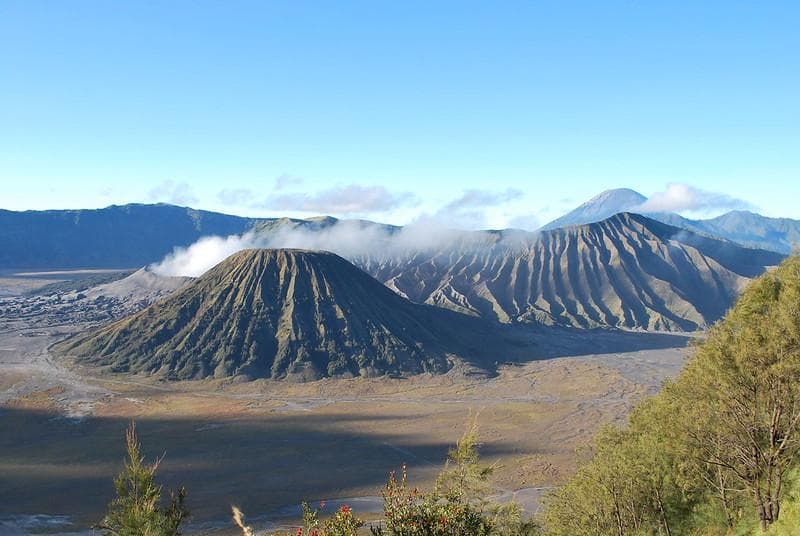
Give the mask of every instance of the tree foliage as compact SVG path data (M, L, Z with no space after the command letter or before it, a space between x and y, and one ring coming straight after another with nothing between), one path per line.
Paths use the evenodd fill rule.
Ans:
M752 522L765 531L779 520L788 473L797 467L800 450L800 258L794 257L752 283L723 321L714 326L676 381L666 385L662 392L635 409L626 428L605 427L595 437L590 461L580 468L573 478L548 498L543 518L548 534L642 535L647 534L723 534Z
M459 501L482 501L489 492L488 481L495 469L496 465L483 465L480 461L477 415L469 419L464 433L455 446L449 450L444 469L437 478L435 489L437 495L445 497L451 497Z
M452 494L442 496L435 492L424 493L408 484L406 469L404 465L399 481L392 473L382 493L384 500L384 522L381 526L372 528L372 536L454 536L465 534L480 536L489 536L492 532L492 524L479 508L464 500L462 495Z

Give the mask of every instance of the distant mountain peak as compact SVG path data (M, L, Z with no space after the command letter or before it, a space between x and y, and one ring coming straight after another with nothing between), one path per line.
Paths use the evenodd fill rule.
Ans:
M633 211L647 200L645 196L629 188L607 189L563 216L543 226L541 230L548 230L573 225L581 225L601 221L618 213Z
M599 203L605 203L609 202L613 203L626 202L631 202L642 203L648 199L645 196L634 190L629 188L618 188L605 190L582 205L595 205Z

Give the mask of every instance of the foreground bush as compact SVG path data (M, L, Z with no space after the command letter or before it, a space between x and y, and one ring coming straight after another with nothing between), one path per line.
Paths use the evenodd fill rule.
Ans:
M438 477L434 489L425 493L408 485L406 466L402 467L400 480L392 473L382 493L384 501L384 523L371 529L373 536L457 536L464 535L487 536L524 536L536 533L536 527L531 521L523 521L521 509L515 502L504 505L493 503L486 498L491 491L488 480L495 469L494 465L483 465L479 459L477 418L473 418L468 424L465 432L455 447L449 452L445 467Z
M399 482L393 473L383 492L385 521L383 525L371 529L373 536L453 536L467 534L478 536L487 536L492 534L492 524L489 518L475 506L456 495L442 496L435 492L424 493L408 486L406 470L404 465Z
M303 510L303 526L297 528L295 532L289 534L286 536L356 536L360 528L364 526L364 522L355 516L349 506L345 505L341 506L332 517L322 522L319 519L319 511L311 508L305 501L302 506ZM235 522L243 531L245 536L251 536L252 530L244 526L240 518L238 521L235 514L238 509L234 509Z

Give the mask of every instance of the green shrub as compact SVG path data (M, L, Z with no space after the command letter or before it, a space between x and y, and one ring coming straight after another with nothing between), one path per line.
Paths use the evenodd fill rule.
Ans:
M356 517L347 505L343 505L332 517L324 522L322 534L325 536L356 536L359 530L364 524L363 520Z

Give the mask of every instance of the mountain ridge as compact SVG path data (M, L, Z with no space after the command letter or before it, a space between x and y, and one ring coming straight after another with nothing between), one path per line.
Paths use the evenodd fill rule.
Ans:
M327 215L305 219L289 218L249 218L165 204L134 204L114 205L100 209L25 211L0 210L0 269L49 269L102 268L131 269L158 262L176 248L189 246L203 236L227 236L268 229L285 227L281 222L288 222L305 229L326 229L346 225L372 227L388 234L399 233L408 228L364 220L341 220ZM800 241L800 221L787 218L770 218L746 211L732 211L717 217L705 220L692 220L673 213L652 213L645 216L694 232L733 241L745 246L776 251L787 255ZM631 189L608 190L594 198L602 198L607 193L624 194L629 200L628 205L645 197ZM506 229L499 231L476 231L480 233L499 233L507 237L526 237L529 231ZM566 215L544 226L540 231L557 228L556 222L564 222ZM603 211L625 212L619 208L627 203L614 203ZM599 212L589 219L601 221Z
M499 240L482 248L411 254L404 257L381 255L355 257L353 262L388 286L414 302L435 305L501 322L534 322L585 328L600 327L677 331L692 331L705 328L721 317L747 282L784 258L781 254L743 248L733 243L695 234L637 214L622 213L597 223L556 229L530 235L510 246Z
M632 213L621 213L596 223L532 233L519 231L465 232L449 236L443 246L411 248L395 247L392 234L380 235L368 229L364 235L380 241L370 244L359 243L360 248L336 251L393 290L416 303L425 303L504 323L542 323L585 328L602 327L678 331L704 329L721 317L747 282L783 259L783 254L747 248L728 241L699 234ZM319 245L332 227L319 236L309 229L309 222L295 222L285 225L302 231L296 236L280 225L263 228L264 240L277 246L299 243Z
M766 249L785 254L789 253L800 245L800 221L788 218L771 218L746 210L732 210L712 218L702 219L691 219L674 212L654 212L640 210L647 198L633 190L625 188L607 190L590 199L562 216L541 227L540 232L557 228L599 222L617 213L634 212L668 224L712 237L728 240L749 248Z
M240 234L250 229L256 223L254 219L166 204L135 204L113 205L99 209L28 211L12 211L0 209L0 268L49 269L100 268L136 268L159 260L176 247L187 246L204 236Z
M750 248L767 249L788 255L800 245L800 221L789 218L774 218L761 215L752 211L740 210L733 210L713 218L696 220L683 217L677 214L671 213L652 214L651 217L665 223L706 235L722 238Z

